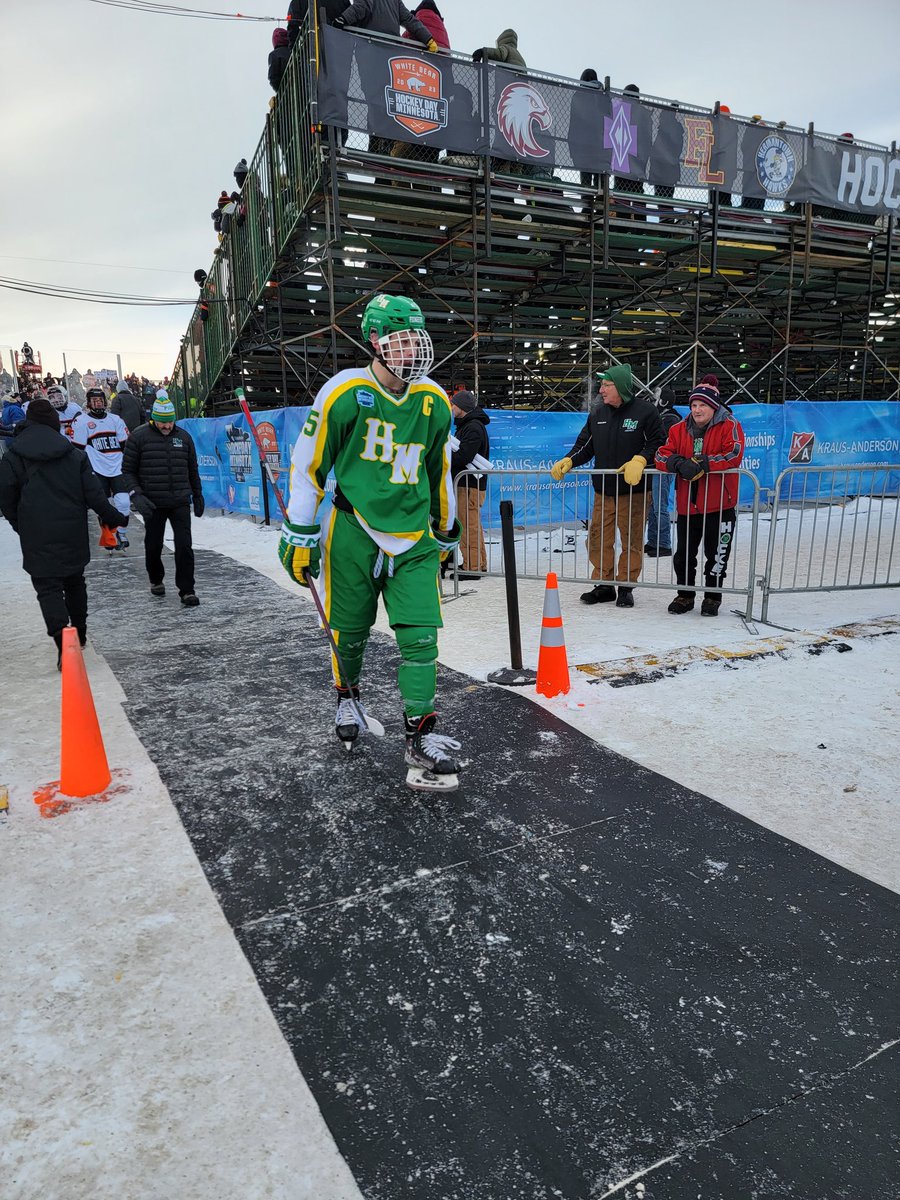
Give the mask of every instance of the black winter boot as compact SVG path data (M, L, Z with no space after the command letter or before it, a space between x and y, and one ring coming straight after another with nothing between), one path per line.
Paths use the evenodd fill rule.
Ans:
M611 602L616 600L616 590L613 585L605 584L598 584L589 591L581 594L580 598L582 603L589 605L607 602Z

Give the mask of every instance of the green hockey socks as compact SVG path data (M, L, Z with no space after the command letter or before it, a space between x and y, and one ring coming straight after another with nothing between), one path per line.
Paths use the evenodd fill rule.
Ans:
M370 630L366 629L357 631L334 631L338 647L348 678L342 678L336 659L332 654L332 668L335 685L339 688L343 687L348 688L357 686L360 678L363 660Z
M434 706L436 687L437 632L434 627L399 626L394 629L401 659L398 675L398 683L406 716L419 717L432 713Z

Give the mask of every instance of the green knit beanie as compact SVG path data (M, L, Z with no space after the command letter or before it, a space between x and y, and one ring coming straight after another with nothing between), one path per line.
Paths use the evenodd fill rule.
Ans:
M633 382L632 369L629 364L624 365L616 365L601 373L599 381L608 380L614 384L623 402L628 403L633 399Z
M151 410L151 420L157 423L162 423L175 422L176 418L176 413L174 404L166 397L157 395Z

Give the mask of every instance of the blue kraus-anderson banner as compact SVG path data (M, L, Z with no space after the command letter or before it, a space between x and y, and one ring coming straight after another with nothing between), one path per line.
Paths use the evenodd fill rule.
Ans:
M745 432L744 467L759 479L762 503L769 501L780 471L789 466L816 467L900 462L900 404L891 402L810 402L736 405L733 411ZM227 417L185 420L181 423L194 437L207 506L261 517L264 513L263 482L258 453L242 413ZM586 414L490 410L491 460L497 469L543 473L570 449L586 420ZM558 489L548 474L537 479L532 475L504 477L501 486L492 486L490 506L482 512L486 527L499 526L499 501L512 500L518 524L541 525L575 517L575 494L572 488ZM286 500L291 452L309 411L305 408L290 408L253 414L268 458ZM833 476L810 476L810 496L853 495L871 484L871 476L838 472ZM591 483L586 476L579 489L578 512L589 512ZM882 472L876 485L895 495L900 488L900 474L894 473L885 482ZM752 504L752 486L742 485L741 504ZM274 521L279 519L278 505L269 487L270 512Z

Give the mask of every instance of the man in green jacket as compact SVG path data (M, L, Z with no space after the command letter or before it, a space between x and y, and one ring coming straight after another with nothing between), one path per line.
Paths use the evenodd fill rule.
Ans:
M588 540L589 557L593 567L592 578L600 581L580 599L587 605L614 601L618 607L634 607L632 584L638 579L642 567L648 479L643 473L665 440L661 419L652 403L635 395L631 366L615 364L600 376L600 403L593 406L583 428L569 453L550 468L551 477L558 482L574 467L585 466L593 460L594 469L609 473L592 476L595 495ZM621 554L615 563L615 542L617 529L621 540Z

